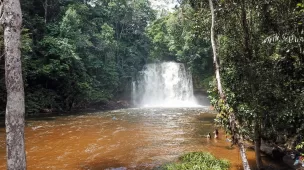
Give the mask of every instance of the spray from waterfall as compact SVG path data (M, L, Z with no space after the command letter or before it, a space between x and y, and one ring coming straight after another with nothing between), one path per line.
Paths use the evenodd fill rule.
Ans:
M172 62L165 62L162 63L147 64L143 70L139 74L136 81L133 81L132 90L133 88L132 95L134 104L141 107L197 107L199 106L196 102L195 98L193 94L193 86L191 73L186 70L184 64Z

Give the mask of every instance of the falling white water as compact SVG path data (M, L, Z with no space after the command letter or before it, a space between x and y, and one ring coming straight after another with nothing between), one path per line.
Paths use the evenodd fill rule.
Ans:
M133 82L133 98L134 104L143 107L197 107L199 106L196 102L195 98L193 94L193 90L192 77L190 73L186 70L184 65L180 63L170 62L161 63L149 64L145 66L144 70L139 73L137 80Z

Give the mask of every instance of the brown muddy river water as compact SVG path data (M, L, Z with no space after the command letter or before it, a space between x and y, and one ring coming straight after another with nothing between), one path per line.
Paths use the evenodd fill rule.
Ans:
M213 139L209 140L205 137L207 133L214 131L213 121L216 116L203 108L179 109L161 109L151 108L149 109L129 109L77 115L49 117L27 120L25 132L26 140L27 164L29 170L42 170L46 169L59 170L72 170L76 169L85 170L116 169L152 169L166 163L174 161L183 153L195 151L205 151L213 153L216 157L231 160L233 170L242 169L241 164L241 160L237 149L229 149L230 143L225 141L225 135L221 134L218 140ZM5 130L2 126L0 130L0 169L6 169L5 150ZM248 151L247 155L250 162L254 164L254 151Z

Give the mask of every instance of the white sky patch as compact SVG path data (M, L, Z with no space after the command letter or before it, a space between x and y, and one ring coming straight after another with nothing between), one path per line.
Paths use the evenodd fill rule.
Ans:
M161 10L172 11L173 11L173 9L177 4L178 6L178 4L177 0L149 0L151 3L153 9L161 11Z

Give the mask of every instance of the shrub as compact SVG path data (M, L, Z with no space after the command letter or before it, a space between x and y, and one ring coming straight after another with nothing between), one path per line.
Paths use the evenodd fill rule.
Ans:
M191 152L193 153L188 153L180 157L180 162L178 163L174 163L165 165L163 168L165 170L228 170L230 166L230 165L229 161L215 158L216 157L209 153L199 152Z

